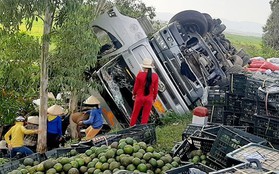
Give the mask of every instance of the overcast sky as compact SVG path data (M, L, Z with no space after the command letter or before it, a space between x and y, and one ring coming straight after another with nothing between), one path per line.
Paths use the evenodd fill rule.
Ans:
M221 18L230 20L235 21L244 21L255 22L261 24L265 24L271 12L270 7L269 0L141 0L148 6L152 6L156 8L156 12L165 12L175 14L181 11L186 10L196 10L201 12L210 14L214 18Z

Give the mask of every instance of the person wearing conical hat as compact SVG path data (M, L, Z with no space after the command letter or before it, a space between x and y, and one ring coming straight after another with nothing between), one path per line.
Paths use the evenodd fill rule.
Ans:
M6 141L5 140L1 140L0 143L0 157L2 158L8 154L8 150Z
M95 137L101 129L103 125L102 109L100 107L100 101L94 96L90 96L87 100L83 102L86 106L92 107L92 109L84 113L84 114L88 114L90 115L88 119L79 122L78 125L89 125L85 132L86 134L86 140L89 140Z
M58 148L61 140L62 140L62 120L61 115L65 114L64 113L64 109L60 106L55 104L47 109L48 116L47 117L47 142L48 150L50 150L54 148Z
M152 68L154 68L153 64L153 60L148 58L143 59L143 64L141 64L142 68L143 68L143 72L139 72L136 78L133 91L133 100L135 100L132 115L131 114L130 126L134 126L136 123L141 109L143 109L142 111L142 115L141 124L147 124L150 116L150 112L152 108L153 103L156 99L158 92L158 86L159 78L157 74L156 73L152 73Z
M35 130L29 130L24 127L24 124L25 118L21 116L17 116L15 120L16 122L14 126L6 133L4 137L7 143L9 148L11 151L11 157L13 157L19 152L26 156L30 155L30 154L34 153L31 149L25 146L24 145L24 135L27 134L36 134L40 132L41 131Z
M30 135L25 135L24 140L24 145L26 146L34 151L36 150L37 141L38 137L37 134L28 134ZM39 123L39 117L37 116L28 116L27 119L27 125L24 127L30 130L34 130L38 129Z

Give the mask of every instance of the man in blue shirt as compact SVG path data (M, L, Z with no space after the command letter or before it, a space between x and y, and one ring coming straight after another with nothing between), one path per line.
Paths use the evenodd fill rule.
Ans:
M86 132L86 140L90 140L96 136L101 129L103 125L102 109L100 107L100 102L96 97L92 96L91 96L83 103L87 106L92 107L92 109L84 113L84 114L88 114L90 115L88 119L89 120L84 120L79 122L78 124L81 125L91 125L86 129L85 134Z
M47 119L47 142L48 150L50 150L54 148L58 148L61 140L62 140L62 120L60 115L62 115L64 114L64 110L61 106L57 105L53 105L47 109L48 116Z

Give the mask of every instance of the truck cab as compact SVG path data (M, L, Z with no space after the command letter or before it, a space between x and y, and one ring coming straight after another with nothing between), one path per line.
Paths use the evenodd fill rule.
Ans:
M208 21L201 13L194 11L190 11L179 13L171 19L170 23L155 33L150 37L147 36L146 29L142 21L123 15L114 7L98 17L92 24L93 30L99 40L101 47L99 55L101 61L107 62L96 72L106 91L128 121L132 112L133 107L132 92L135 78L139 71L142 71L141 65L144 58L152 58L155 66L154 70L159 76L159 92L152 113L159 116L170 110L180 114L187 113L196 106L202 105L201 99L204 95L206 86L213 86L227 79L227 71L233 64L225 55L209 33L208 26ZM197 25L191 26L191 22L193 16ZM222 54L221 60L216 56Z

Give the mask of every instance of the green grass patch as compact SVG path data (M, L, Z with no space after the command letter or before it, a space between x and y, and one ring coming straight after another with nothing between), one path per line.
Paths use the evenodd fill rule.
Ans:
M191 123L192 119L192 115L190 114L179 115L173 114L168 114L163 118L161 120L164 124L161 126L156 126L157 143L158 144L154 145L155 149L158 151L170 152L174 145L178 142L182 141L182 134L186 128L189 123Z
M240 35L228 34L226 33L225 35L226 37L237 50L241 49L241 48L252 57L256 57L259 56L263 57L267 56L263 53L262 39L261 37L251 36L244 36Z
M31 31L27 31L25 23L25 21L23 21L23 24L19 27L21 31L25 32L30 35L37 37L41 37L43 33L43 26L44 28L43 21L41 20L37 20L39 21L34 21L33 24Z
M249 44L257 46L260 46L262 42L262 38L261 37L251 36L246 36L231 34L226 33L225 35L227 39L229 39L234 45L234 43L239 44L237 43Z

